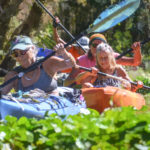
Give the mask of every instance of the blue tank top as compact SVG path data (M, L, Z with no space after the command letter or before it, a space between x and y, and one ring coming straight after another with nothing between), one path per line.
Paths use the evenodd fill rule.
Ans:
M27 87L23 87L21 79L18 80L18 90L17 88L18 92L20 90L25 92L28 91L32 90L36 88L38 88L46 92L49 92L55 90L57 87L57 81L51 77L46 73L42 67L41 65L40 70L41 68L40 72L40 76L39 78L34 84Z
M95 86L93 87L104 87L108 86L121 87L121 82L118 80L110 78L103 79L97 78L93 85ZM117 76L116 70L113 75L113 76Z

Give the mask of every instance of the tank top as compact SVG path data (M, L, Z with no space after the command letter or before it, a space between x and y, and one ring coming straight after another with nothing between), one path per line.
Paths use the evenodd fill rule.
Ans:
M28 91L32 90L36 88L38 88L46 92L49 92L57 88L57 81L48 75L44 70L42 66L40 68L40 76L38 80L32 85L25 87L24 87L22 83L21 78L18 80L18 89L16 90L20 90L25 92Z
M118 80L110 78L103 79L97 78L93 85L95 86L93 87L104 87L108 86L121 87L121 82ZM117 76L117 71L115 70L113 74L113 76Z

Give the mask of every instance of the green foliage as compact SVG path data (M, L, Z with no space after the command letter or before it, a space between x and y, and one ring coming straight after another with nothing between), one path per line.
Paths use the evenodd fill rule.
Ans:
M52 38L51 30L48 30L52 27L44 27L48 23L50 18L47 14L46 16L44 11L41 12L41 8L36 6L35 2L27 1L27 2L17 0L9 2L4 1L2 7L2 12L0 15L0 49L6 53L8 52L9 45L9 41L13 38L14 35L24 34L29 35L32 37L38 36L35 39L37 40L40 47L45 47L52 48L55 43ZM57 0L53 1L51 0L49 1L42 1L45 6L51 11L54 16L56 15L60 17L61 22L65 27L67 29L75 36L87 29L90 24L95 20L97 16L110 6L120 2L122 0L75 0ZM135 13L123 22L108 30L103 33L107 38L108 42L114 49L116 51L121 53L131 47L132 43L135 41L142 41L148 38L150 29L149 17L150 9L149 0L142 0L140 6ZM142 55L145 55L146 58L149 57L150 51L150 43L144 45L142 49ZM71 38L65 33L61 29L61 35L62 39L69 42ZM4 58L1 56L0 61Z
M103 114L99 115L99 113L93 110L87 110L77 115L67 117L63 122L60 117L56 115L47 116L43 119L39 120L33 118L29 119L23 117L18 120L14 117L7 116L5 122L0 122L0 149L7 147L11 148L13 150L17 150L21 149L24 150L28 149L45 150L52 149L71 150L69 149L75 150L79 149L86 150L90 149L93 150L101 149L104 150L111 149L115 150L119 149L123 150L149 148L150 146L150 119L149 121L150 114L147 110L147 108L143 108L143 110L139 111L129 107L127 108L118 108L107 110Z
M48 48L52 49L55 44L55 41L53 39L53 26L50 24L49 24L43 29L45 30L42 30L38 33L36 34L34 39L37 41L37 45L40 47L44 48Z
M122 50L126 50L131 47L132 39L130 32L131 31L127 31L123 32L119 30L115 30L117 31L113 34L113 38L112 40L112 37L111 37L107 35L108 36L107 38L111 46L113 47L114 51L121 53L124 51ZM119 39L121 40L116 40Z

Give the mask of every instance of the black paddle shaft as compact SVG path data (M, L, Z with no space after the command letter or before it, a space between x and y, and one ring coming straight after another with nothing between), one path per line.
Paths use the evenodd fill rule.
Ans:
M78 67L83 70L91 72L92 70L92 69L84 67L80 67L82 66ZM107 74L99 71L98 73L99 75L108 76ZM150 87L148 86L143 85L143 87L142 88L150 90ZM137 83L135 82L129 81L130 83L136 86L137 86Z
M131 48L121 54L117 57L116 56L116 60L117 60L124 56L134 50ZM140 43L142 45L143 45L148 42L150 41L150 38L149 38L145 40Z
M59 27L60 26L73 40L74 40L80 47L86 54L86 51L82 46L77 40L78 39L74 38L74 36L64 27L61 23L57 23ZM44 5L38 0L35 1L40 5L42 9L46 11L51 18L52 18L55 23L56 23L56 19L55 18L50 12L49 10L48 12L48 9L44 7Z
M91 72L93 70L91 68L87 68L85 67L79 66L79 70L80 69ZM101 75L106 76L110 76L107 74L99 71L98 74ZM146 89L150 90L150 87L148 86L143 85L144 86L141 88ZM135 82L129 81L131 84L137 86L137 83ZM68 86L71 87L76 85L77 84L75 82L70 85ZM127 79L127 81L128 81L128 80Z

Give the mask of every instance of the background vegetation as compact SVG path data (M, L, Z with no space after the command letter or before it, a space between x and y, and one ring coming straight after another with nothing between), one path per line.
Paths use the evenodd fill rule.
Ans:
M21 34L31 36L35 43L40 47L44 47L51 48L55 45L55 41L53 39L53 28L52 24L53 22L50 16L46 13L36 4L35 0L1 0L0 3L0 68L10 70L14 67L15 61L9 56L9 52L10 42L13 37ZM109 7L121 1L122 0L40 0L45 6L54 16L58 16L60 19L62 24L75 36L76 36L87 28L96 19L99 14ZM136 12L130 17L121 23L103 33L106 37L108 41L113 48L120 53L130 48L134 41L142 41L150 37L150 4L149 0L141 0L140 6ZM129 70L130 75L133 80L141 80L147 85L149 85L149 73L150 67L149 63L150 55L149 57L150 49L150 42L149 42L142 46L142 53L143 59L141 65L142 69L137 69L130 67L126 68ZM62 29L58 28L60 36L67 42L71 39ZM144 94L148 93L148 91L139 90ZM0 69L0 76L4 76L5 73L1 73ZM128 55L132 57L132 53ZM135 70L132 72L133 68Z
M1 64L0 67L9 70L15 65L15 62L7 55L9 51L10 41L14 36L20 34L27 35L32 37L36 43L42 47L52 48L55 43L54 42L52 36L52 21L50 17L37 6L35 0L1 0L0 3L0 60ZM99 14L111 5L119 2L122 0L40 0L49 10L54 16L59 16L62 24L75 36L86 29L94 20ZM115 50L119 52L126 50L131 46L134 41L142 41L150 36L150 4L149 0L141 0L141 4L139 9L129 18L120 24L109 30L103 33L106 37L108 41ZM150 46L150 42L146 44L142 47L143 60L149 61ZM70 37L60 29L60 34L63 39L69 42Z
M58 115L47 116L43 119L39 120L33 118L29 119L23 117L17 120L17 118L8 116L5 121L0 120L0 149L16 150L23 149L33 150L50 149L81 149L86 150L90 149L95 150L100 149L105 150L109 149L116 150L118 149L123 150L133 149L140 150L142 149L147 150L150 148L150 122L148 118L150 118L149 107L138 111L132 108L118 108L107 110L102 114L100 116L96 111L92 110L74 116L70 116L63 121L61 117L56 116ZM52 48L55 44L53 40L53 30L52 21L50 17L38 7L34 0L0 0L0 68L8 70L12 69L16 62L8 55L9 51L10 42L13 37L20 34L31 36L36 44L42 47ZM117 3L122 0L41 0L51 13L59 17L63 25L75 36L86 29L100 13L113 4ZM112 47L117 51L121 53L122 52L130 47L134 41L142 41L150 37L150 4L149 0L141 0L140 8L129 18L123 22L103 33ZM149 60L150 46L150 42L142 46L143 61L141 66L137 68L128 67L127 69L132 79L137 80L141 80L146 85L150 86ZM140 93L144 94L145 99L148 106L150 105L149 101L150 97L149 91L145 90L139 90ZM65 41L69 41L70 37L59 28L59 32L61 36ZM0 76L5 75L0 72Z

